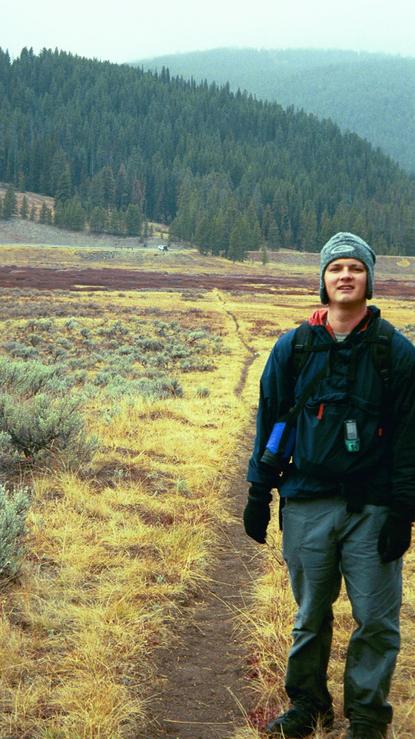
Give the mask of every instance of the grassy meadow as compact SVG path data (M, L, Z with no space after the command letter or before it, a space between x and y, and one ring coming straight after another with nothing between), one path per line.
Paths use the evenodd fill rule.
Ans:
M252 416L256 403L259 377L268 353L278 335L319 305L302 286L299 266L299 287L292 296L278 289L279 264L246 263L236 266L224 260L201 256L194 250L173 250L164 255L148 249L116 250L110 256L110 266L165 271L166 290L95 290L70 291L9 288L0 289L0 358L6 365L51 368L60 394L75 399L85 425L85 438L92 440L84 459L80 447L63 451L52 447L49 454L28 456L16 454L2 465L1 479L6 485L24 485L31 491L24 556L19 575L1 580L0 654L1 678L0 737L132 739L145 723L152 697L152 687L158 647L174 642L174 623L181 618L180 604L188 593L201 588L216 554L218 532L229 521L230 477L240 463L237 444L243 433L253 435ZM257 737L261 718L277 711L284 704L283 675L293 610L285 569L280 565L279 534L273 521L269 546L261 549L263 574L254 586L253 603L235 624L242 640L248 640L252 654L251 681L256 707L235 737ZM402 652L393 691L396 708L395 737L415 736L415 679L413 609L415 558L407 557ZM0 248L1 265L59 267L109 266L109 260L97 249L6 245ZM169 290L169 271L203 274L213 270L222 273L276 274L276 288L271 294L214 289ZM331 667L336 704L340 710L340 687L345 641L352 626L348 606L342 599L336 608L336 639ZM414 316L409 301L377 300L385 316L400 326L410 326Z

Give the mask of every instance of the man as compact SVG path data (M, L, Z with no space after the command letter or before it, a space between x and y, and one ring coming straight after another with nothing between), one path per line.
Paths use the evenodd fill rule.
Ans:
M306 348L294 329L280 338L272 350L261 379L255 446L249 465L248 479L251 483L244 519L246 534L264 544L270 515L271 488L278 488L281 496L284 558L287 564L293 593L298 606L286 676L286 691L291 703L289 711L271 721L266 730L269 736L304 737L312 733L319 723L328 730L333 724L332 698L327 688L327 672L332 636L332 605L338 596L343 576L357 626L351 637L347 655L344 680L344 712L349 721L348 739L380 739L386 736L393 712L387 698L399 648L402 556L411 543L411 523L415 517L415 347L380 316L380 311L366 302L372 297L376 256L370 246L355 234L337 233L321 250L320 295L324 307L314 313L308 321ZM275 423L280 420L296 429L290 465L281 463L285 448L262 458ZM297 375L295 356L302 349L305 356Z

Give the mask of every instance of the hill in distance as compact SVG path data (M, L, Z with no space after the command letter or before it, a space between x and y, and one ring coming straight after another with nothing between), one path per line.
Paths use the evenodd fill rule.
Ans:
M343 134L335 123L290 108L285 111L279 104L255 99L252 95L229 91L229 87L174 78L164 69L158 74L127 66L79 58L58 50L43 50L38 56L26 48L14 62L0 49L0 180L18 190L46 195L55 199L54 225L97 233L139 235L149 221L168 224L172 239L197 245L203 253L219 254L242 261L246 252L261 248L287 248L314 251L338 230L355 231L374 245L379 254L414 254L415 182L390 158L353 133ZM1 202L0 218L10 219L14 191L10 187Z
M330 118L344 130L353 131L392 157L408 172L415 173L415 149L413 145L415 138L415 59L383 54L335 50L265 50L224 48L145 59L137 63L147 69L161 70L164 65L174 75L223 84L228 82L232 90L246 90L259 98L277 102L285 107L290 106L315 114L320 118Z

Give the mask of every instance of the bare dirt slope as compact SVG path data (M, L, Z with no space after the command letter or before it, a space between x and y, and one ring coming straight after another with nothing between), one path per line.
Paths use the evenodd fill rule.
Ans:
M53 226L16 218L6 221L0 221L0 243L7 244L18 244L64 246L80 246L103 247L130 246L138 244L138 237L119 237L107 234L96 234L71 231Z

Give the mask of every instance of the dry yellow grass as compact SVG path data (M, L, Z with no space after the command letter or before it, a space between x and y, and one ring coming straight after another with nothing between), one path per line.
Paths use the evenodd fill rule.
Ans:
M57 247L49 245L40 246L28 244L2 244L1 249L1 264L6 265L20 265L36 267L85 268L97 268L165 270L171 272L182 272L184 268L188 271L207 273L212 272L229 274L233 272L250 274L264 272L260 262L239 263L234 265L224 258L205 256L201 259L199 252L192 248L175 248L165 253L161 253L155 245L145 248L141 246L129 247L99 247L85 246ZM279 265L270 265L268 269L277 269Z
M252 421L260 372L278 333L299 321L319 304L306 294L284 295L276 285L275 294L207 292L71 292L1 291L0 303L5 319L0 328L0 345L11 339L24 340L30 316L54 319L54 341L46 336L45 346L63 337L84 357L89 350L79 337L79 329L89 331L94 343L100 330L118 321L134 334L139 319L142 331L154 332L154 321L176 322L188 330L206 325L221 338L225 352L214 356L214 370L178 372L184 396L153 401L138 395L111 397L99 385L84 403L89 432L96 434L101 442L88 476L59 468L33 470L31 482L34 493L28 524L27 555L20 578L1 590L0 648L1 692L0 736L35 737L41 739L92 738L113 739L133 737L145 720L152 691L152 674L157 647L174 641L174 620L180 618L180 598L191 589L201 587L216 552L215 530L228 520L226 501L228 480L238 461L238 441L242 433L253 434ZM275 563L275 551L269 548L263 554L264 575L255 587L255 622L247 612L243 621L253 652L259 656L258 707L283 705L282 679L293 609L284 568ZM203 259L193 250L160 256L140 251L137 268L192 272L215 271L278 272L282 267L247 264L235 267L224 260ZM90 266L80 261L78 248L2 247L2 263L37 266ZM396 726L412 726L410 680L415 670L409 657L401 665L394 688L398 693ZM385 300L386 314L401 324L412 322L410 307ZM133 251L111 261L93 266L132 267ZM404 638L411 639L410 612L404 609ZM248 722L239 739L259 736ZM334 656L335 670L341 670L341 641ZM87 379L91 381L102 366L87 366ZM65 324L72 315L79 326L69 334ZM342 634L347 632L348 622L341 617Z
M143 332L154 330L154 320L172 322L197 330L206 321L214 334L221 335L225 352L214 357L215 369L209 372L195 370L179 374L185 395L173 399L152 400L139 396L111 398L98 389L84 404L89 431L97 435L101 443L88 478L56 468L33 471L31 482L34 493L28 523L27 555L20 578L2 591L0 662L3 666L1 695L0 736L30 737L133 737L145 718L151 694L151 678L156 647L174 641L173 619L180 618L179 598L190 589L202 586L206 571L215 554L215 529L227 520L225 497L228 477L236 461L237 439L248 422L246 401L235 394L249 352L223 297L214 291L195 298L169 292L49 293L22 291L16 304L16 295L3 291L2 302L8 316L0 331L0 345L12 339L22 342L27 334L31 314L53 319L53 336L45 328L44 355L62 337L76 344L79 356L85 355L78 328L96 338L98 328L120 320L124 327L139 318ZM71 259L71 250L54 250L59 264ZM80 325L68 335L67 320L72 314ZM98 369L90 366L86 372L91 379ZM29 330L41 332L41 322ZM15 307L24 308L24 318Z

